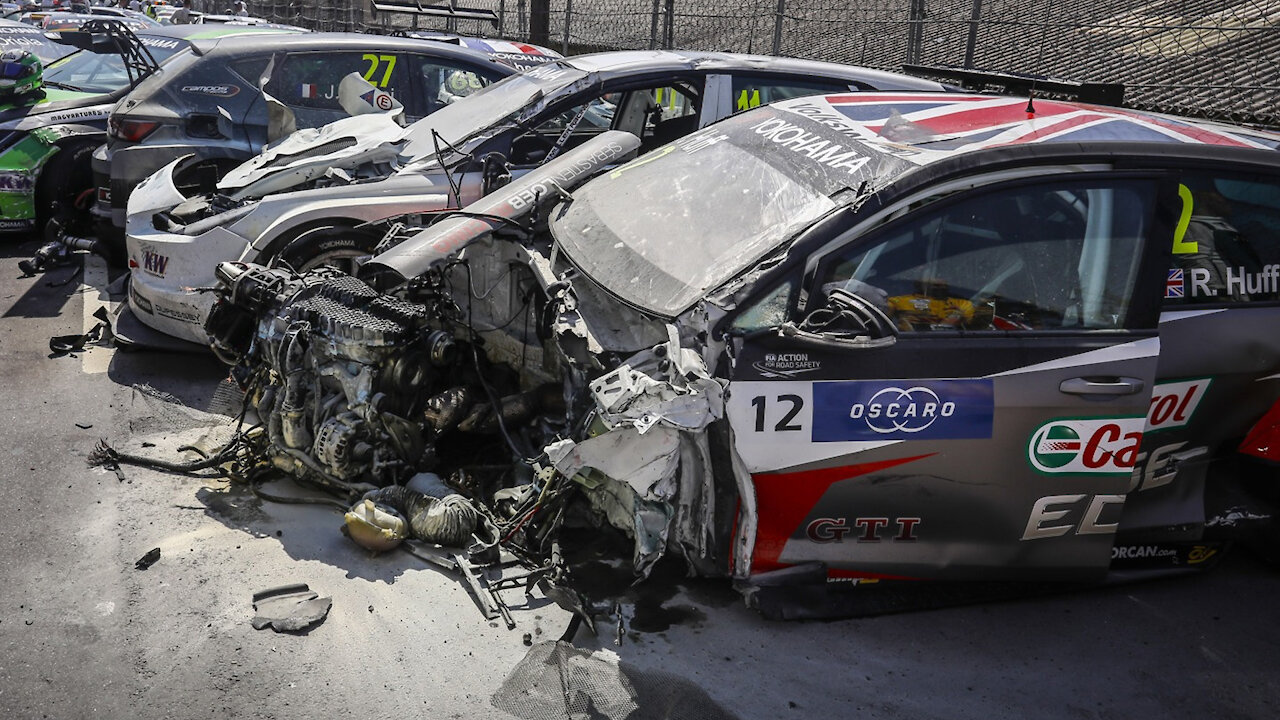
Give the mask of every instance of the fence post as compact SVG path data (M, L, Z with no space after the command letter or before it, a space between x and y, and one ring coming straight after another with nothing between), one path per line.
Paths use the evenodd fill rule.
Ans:
M649 46L650 51L658 48L658 20L660 12L660 0L653 0L651 18L651 34Z
M561 53L566 56L570 55L569 50L570 28L572 7L572 0L566 0L564 20L563 30L562 49Z
M530 0L530 43L545 46L550 46L550 0Z
M786 0L778 0L775 13L775 19L772 50L772 55L776 56L780 54Z
M973 0L971 16L968 31L968 35L964 59L964 68L969 69L973 67L974 58L977 39L982 10L982 0Z
M913 64L920 62L923 28L923 22L925 11L925 0L911 0L910 4L908 33L906 53L906 62Z
M665 49L673 49L674 45L674 0L665 0L665 9L664 46Z

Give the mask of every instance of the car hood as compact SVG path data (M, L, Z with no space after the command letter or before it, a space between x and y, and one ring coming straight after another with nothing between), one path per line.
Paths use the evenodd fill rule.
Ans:
M320 128L299 130L267 148L264 152L233 169L217 184L221 191L241 198L256 197L292 189L321 177L332 169L349 170L365 165L391 162L399 156L397 144L405 130L388 114L366 114L341 119Z
M65 111L78 110L104 102L104 96L100 94L70 91L46 88L44 98L35 104L0 103L0 129L31 129L17 126L25 120L57 114L59 119L54 122L64 122L78 120L74 115L67 116ZM96 114L91 118L87 117L82 119L97 119ZM48 124L41 121L39 125Z

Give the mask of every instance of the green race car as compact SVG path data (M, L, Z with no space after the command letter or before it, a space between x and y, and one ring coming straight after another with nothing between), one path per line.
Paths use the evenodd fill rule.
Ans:
M0 233L26 233L44 228L48 221L58 216L64 229L85 218L93 202L92 151L105 141L107 120L113 106L142 80L156 72L171 57L189 48L194 35L272 32L244 27L208 29L198 26L179 26L135 33L113 20L91 19L77 31L46 34L30 26L0 20L0 90Z

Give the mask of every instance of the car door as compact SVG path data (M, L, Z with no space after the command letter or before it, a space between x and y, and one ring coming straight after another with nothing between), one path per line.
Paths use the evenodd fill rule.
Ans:
M808 562L826 563L831 576L943 579L1098 579L1107 569L1113 537L1141 441L1159 350L1157 319L1171 236L1169 183L1153 175L1064 174L987 184L972 190L906 199L884 211L873 230L863 223L811 253L805 271L787 272L729 319L733 359L727 409L737 453L752 477L757 512L752 573Z

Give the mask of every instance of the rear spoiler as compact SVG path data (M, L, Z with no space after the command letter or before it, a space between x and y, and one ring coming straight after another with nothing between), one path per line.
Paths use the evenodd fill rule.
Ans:
M957 83L966 89L977 91L992 91L1013 95L1053 96L1090 103L1114 106L1122 106L1125 86L1121 83L1083 82L1035 75L999 72L947 66L934 66L911 64L903 64L903 71L912 75Z
M481 8L470 8L460 7L456 4L456 0L449 0L444 4L424 4L418 0L373 0L372 7L377 11L411 14L421 16L443 17L452 19L487 20L497 25L499 20L497 13L492 10Z

